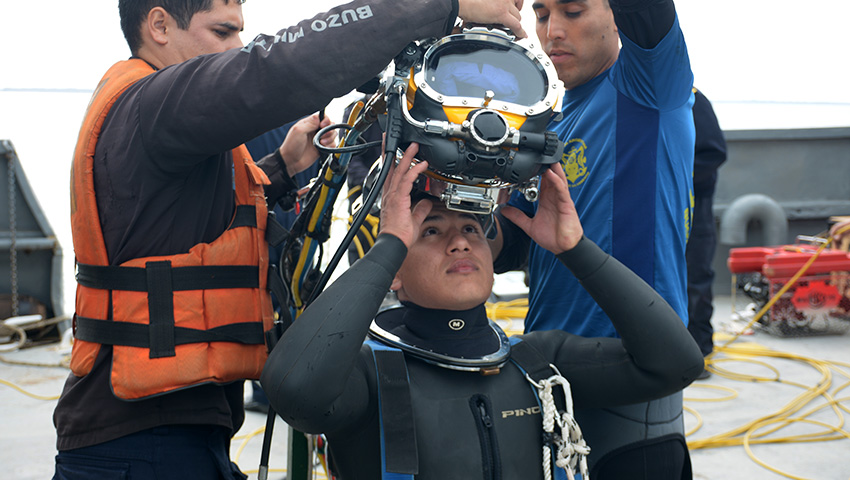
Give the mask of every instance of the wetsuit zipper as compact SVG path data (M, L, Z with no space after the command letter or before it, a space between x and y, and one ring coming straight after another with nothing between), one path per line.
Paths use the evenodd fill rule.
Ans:
M488 400L485 396L479 395L475 395L470 400L470 404L475 420L479 435L482 457L482 466L483 480L501 480L501 461L493 421L492 422L491 408Z

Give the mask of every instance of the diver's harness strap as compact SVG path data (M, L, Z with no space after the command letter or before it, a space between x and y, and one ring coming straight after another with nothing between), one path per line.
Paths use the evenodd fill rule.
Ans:
M365 343L370 347L375 363L378 382L382 480L413 480L413 475L418 474L418 449L416 443L415 427L412 416L412 405L407 368L403 352L396 348L387 346L368 338Z
M581 473L583 480L590 480L587 465L587 456L590 450L573 415L572 397L569 383L552 364L545 359L539 351L521 340L512 338L511 359L523 372L531 385L540 404L543 421L543 468L545 480L553 480L553 463L552 454L555 453L554 465L566 470L568 479L574 478L576 472ZM563 397L558 403L566 405L566 411L558 411L556 404L555 397L559 392L552 387L560 386ZM559 433L554 430L556 426L560 429Z

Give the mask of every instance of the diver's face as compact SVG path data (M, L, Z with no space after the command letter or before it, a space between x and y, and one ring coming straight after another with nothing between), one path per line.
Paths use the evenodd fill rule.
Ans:
M489 245L479 223L473 215L449 210L439 202L434 202L434 207L421 226L418 239L409 249L407 256L393 283L393 289L397 291L400 300L409 301L425 308L452 310L463 310L475 307L485 302L489 296L493 286L493 264Z

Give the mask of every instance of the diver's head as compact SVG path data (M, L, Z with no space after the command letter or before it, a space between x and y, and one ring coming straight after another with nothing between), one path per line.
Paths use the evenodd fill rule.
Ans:
M448 209L442 201L421 192L413 192L414 201L431 201L433 206L420 228L415 242L410 247L404 262L394 278L391 289L397 292L399 300L408 301L425 308L452 310L466 310L483 304L491 293L494 277L491 251L482 226L476 215Z

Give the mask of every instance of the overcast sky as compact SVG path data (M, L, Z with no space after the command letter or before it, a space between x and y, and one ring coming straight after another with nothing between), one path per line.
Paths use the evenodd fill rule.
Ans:
M849 0L678 0L677 7L689 47L697 85L717 104L732 103L769 104L775 101L817 105L828 111L838 109L850 113L850 66L846 32L850 9ZM129 53L119 29L116 0L97 0L83 4L61 0L19 1L3 0L0 4L0 17L5 21L0 33L1 70L0 88L70 88L91 89L114 60L126 57ZM246 25L242 38L246 43L257 33L271 33L340 2L332 0L250 0L243 7ZM533 35L534 20L530 0L526 0L523 10L525 27ZM844 124L850 125L849 114Z
M850 126L850 66L846 32L850 9L849 0L680 0L676 4L689 48L696 84L714 103L723 129L792 128ZM91 90L114 60L128 57L129 53L120 31L116 0L96 0L84 5L64 0L21 1L1 0L0 17L5 20L0 33L0 90L14 88L66 88ZM258 33L272 33L339 3L335 0L250 0L243 7L246 25L242 38L246 43ZM526 0L523 9L523 21L528 32L534 37L533 0Z
M848 80L847 22L850 17L850 1L839 0L678 0L677 6L690 51L697 84L718 100L802 101L850 103ZM101 0L82 3L63 0L20 1L4 0L0 4L0 17L4 20L0 35L1 66L0 87L92 88L102 73L115 59L127 56L128 52L119 28L116 0ZM243 40L247 42L257 33L271 33L339 2L326 0L250 0L243 7L246 24ZM532 0L527 0L523 9L524 23L533 29Z

